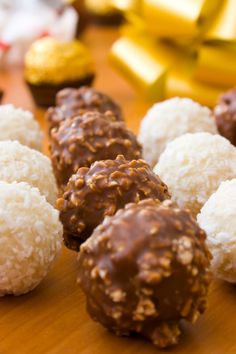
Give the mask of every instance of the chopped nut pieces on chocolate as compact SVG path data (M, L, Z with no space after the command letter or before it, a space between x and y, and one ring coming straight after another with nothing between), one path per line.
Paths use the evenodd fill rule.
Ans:
M95 161L107 159L115 159L117 155L122 154L129 160L136 159L141 157L141 146L132 132L128 130L123 122L118 122L110 121L111 111L104 114L97 112L88 112L67 120L61 123L59 129L52 129L51 134L50 146L52 162L56 178L58 183L61 187L67 183L72 174L77 172L80 167L88 167Z
M226 138L235 146L236 146L236 88L232 90L227 92L220 97L218 103L214 109L214 113L218 130L220 134Z
M113 113L110 117L111 120L116 121L124 121L123 115L121 109L118 104L113 101L110 97L104 94L89 87L82 87L78 89L69 88L59 91L56 97L56 107L52 107L48 109L46 116L49 123L49 127L50 131L53 127L58 127L59 123L68 118L76 116L83 113L87 111L97 111L103 113L110 111Z
M180 333L179 321L184 319L194 323L199 315L205 311L207 294L210 280L209 268L210 262L210 254L205 244L206 235L203 230L199 227L189 211L177 208L171 201L161 201L148 199L135 204L128 204L125 208L118 211L114 216L105 218L104 222L94 230L93 234L81 247L81 251L79 255L79 275L78 280L87 298L87 309L92 318L119 335L127 335L137 332L152 341L154 345L163 348L177 343Z
M66 246L74 250L79 250L80 244L86 240L92 233L95 227L99 225L107 215L112 215L119 209L124 207L127 203L134 202L149 198L164 200L170 198L167 187L143 160L139 160L127 161L123 156L119 156L114 160L109 160L96 162L89 168L80 168L77 173L72 176L62 197L57 200L57 207L61 210L60 218L64 226L64 238Z

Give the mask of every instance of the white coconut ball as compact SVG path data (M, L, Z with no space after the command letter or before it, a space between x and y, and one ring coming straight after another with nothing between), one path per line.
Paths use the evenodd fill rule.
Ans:
M26 183L12 183L0 182L0 296L8 294L20 295L28 292L36 287L46 275L61 248L62 236L62 226L59 220L59 214L57 210L53 208L39 192L37 188L33 188Z
M32 187L37 187L40 191L53 206L57 198L58 190L52 168L50 159L38 151L35 150L23 145L16 141L0 141L0 181L10 182L28 182Z
M176 97L153 105L141 122L139 136L139 140L143 146L143 157L153 168L158 161L161 154L164 150L168 142L172 141L173 139L186 133L207 132L214 134L217 134L217 130L215 122L212 116L211 110L188 98L180 98Z
M198 133L194 134L186 134L177 138L168 144L165 150L160 157L159 161L154 170L167 185L174 201L181 207L189 208L193 214L197 214L210 196L210 195L216 191L222 181L236 177L236 148L226 139L219 135L214 135L207 133Z
M220 186L215 193L211 195L211 196L201 210L201 211L197 218L199 224L205 231L207 235L207 244L213 256L212 263L212 270L216 277L225 280L229 282L236 283L236 178L230 181L222 182Z
M17 140L22 144L28 146L37 150L41 151L42 147L43 134L38 123L34 118L31 112L24 110L20 108L15 108L13 105L10 104L6 105L0 105L0 140Z

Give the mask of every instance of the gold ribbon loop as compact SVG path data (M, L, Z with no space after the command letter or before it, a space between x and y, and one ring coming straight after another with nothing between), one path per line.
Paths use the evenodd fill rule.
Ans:
M205 37L205 41L213 40L218 41L224 41L229 42L227 41L233 42L236 46L236 1L234 0L223 0L221 6L220 11L219 11L208 32Z
M194 76L197 79L203 82L219 86L225 89L235 86L236 82L236 47L228 45L214 44L207 44L202 46L199 50L198 59L196 69Z
M128 37L121 37L113 46L110 58L113 63L124 75L131 82L144 93L148 98L163 99L164 97L164 91L166 76L168 68L164 60L161 62L158 57L157 48L152 46L150 43L144 43L144 41L140 39Z
M213 105L219 93L236 84L236 0L134 0L130 0L134 6L126 8L126 17L131 25L123 27L123 36L113 46L111 53L112 61L125 77L149 97L153 99L160 99L164 94L168 97L172 95L189 96L205 104ZM162 39L169 39L169 44L164 43ZM114 2L122 2L122 0L110 0ZM138 11L137 5L141 3Z
M141 7L141 0L111 0L111 5L116 9L122 12L127 12L133 11L137 12L140 11Z

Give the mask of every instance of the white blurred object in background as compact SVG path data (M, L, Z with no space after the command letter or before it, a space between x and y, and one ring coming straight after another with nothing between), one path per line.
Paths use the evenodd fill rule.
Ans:
M0 60L16 64L21 64L23 60L25 52L34 40L43 36L48 35L53 36L63 41L68 41L74 38L78 20L78 16L75 10L71 6L66 6L63 0L48 1L44 0L0 0Z

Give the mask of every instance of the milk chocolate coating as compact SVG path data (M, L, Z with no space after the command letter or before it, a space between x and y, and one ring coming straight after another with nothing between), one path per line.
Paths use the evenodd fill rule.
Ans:
M124 121L123 115L121 109L117 103L113 101L110 97L104 94L89 87L84 86L78 89L69 88L59 91L56 97L56 107L52 107L48 109L46 116L49 123L49 128L57 127L61 122L69 117L73 117L79 114L81 114L87 111L97 111L103 113L110 111L114 114L111 116L113 120L118 121Z
M52 162L56 178L59 186L65 185L73 173L77 172L80 167L89 167L94 161L109 159L115 159L120 154L124 155L129 160L136 159L141 157L141 146L137 141L135 136L132 132L128 130L123 122L110 121L111 111L104 114L97 112L86 112L86 113L64 121L60 124L59 128L52 129L51 134L50 146Z
M205 243L206 235L187 210L181 210L167 201L162 202L148 199L135 204L128 204L125 208L118 211L114 216L105 218L104 222L94 230L93 234L81 247L81 251L79 255L79 275L78 280L87 298L87 309L92 318L119 335L129 335L137 332L152 341L154 345L163 348L177 343L180 333L179 321L183 319L193 322L198 318L199 314L204 312L206 307L206 300L210 278L209 270L210 260L210 255Z
M114 214L119 209L123 208L127 203L134 202L149 198L156 198L163 200L170 198L167 187L143 160L139 160L127 161L123 156L119 155L115 160L108 160L96 162L89 168L80 168L77 173L72 176L62 197L58 199L57 205L60 210L60 218L64 226L64 238L66 246L74 250L79 250L80 244L88 238L92 233L95 227L99 225L103 221L105 216Z
M220 97L218 102L214 110L214 114L216 121L217 127L220 134L226 138L235 146L236 146L236 88L232 90L227 92Z

